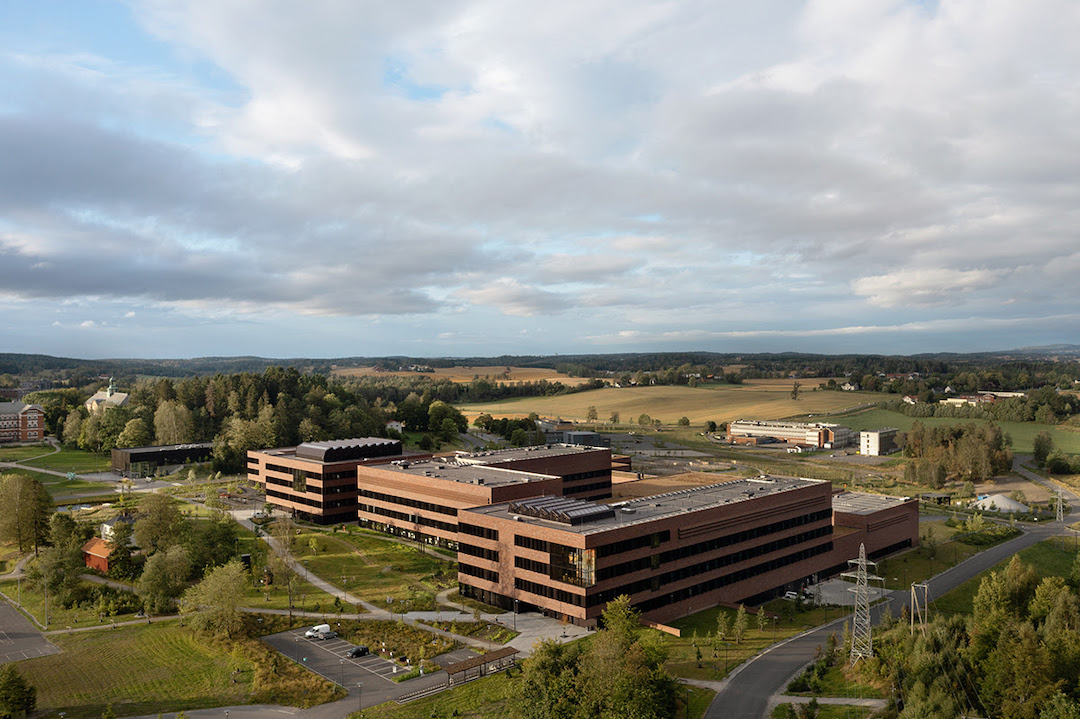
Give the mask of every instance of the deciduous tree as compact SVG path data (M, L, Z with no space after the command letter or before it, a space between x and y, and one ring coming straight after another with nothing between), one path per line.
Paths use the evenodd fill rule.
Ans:
M246 580L246 574L239 560L233 560L226 564L216 568L206 575L200 583L189 589L184 593L183 613L191 616L192 624L199 629L212 632L223 633L230 638L241 628L242 620L240 608Z

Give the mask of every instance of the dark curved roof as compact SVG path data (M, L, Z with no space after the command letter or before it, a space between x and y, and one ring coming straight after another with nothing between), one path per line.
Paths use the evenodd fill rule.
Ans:
M296 449L295 457L327 463L397 455L401 454L401 442L397 440L373 437L333 440L301 443Z

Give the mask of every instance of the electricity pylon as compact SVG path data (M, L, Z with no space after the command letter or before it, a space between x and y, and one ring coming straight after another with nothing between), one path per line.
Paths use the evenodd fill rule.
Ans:
M848 560L849 569L854 565L855 571L842 572L841 577L854 578L857 586L848 590L855 594L850 664L854 666L860 658L869 658L873 656L872 635L868 580L880 581L881 578L867 573L867 565L871 565L876 567L876 563L866 560L865 545L860 543L859 559Z

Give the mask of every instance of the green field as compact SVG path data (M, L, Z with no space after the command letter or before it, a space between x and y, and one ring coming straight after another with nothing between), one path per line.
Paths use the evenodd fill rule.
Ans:
M252 665L220 648L208 646L187 629L174 625L131 625L122 629L54 635L49 638L63 650L61 654L20 662L19 671L38 690L38 709L50 712L65 711L69 717L100 717L105 705L111 703L117 715L123 716L247 703L251 691ZM241 669L238 683L232 684L233 669Z
M811 382L816 386L817 380L803 382L800 397L797 401L791 399L792 380L751 380L741 385L709 384L693 388L685 386L662 386L615 388L611 387L560 396L517 398L496 402L461 405L460 409L471 417L486 412L498 417L515 415L524 416L534 411L541 416L585 421L589 406L595 407L601 424L605 423L613 412L619 412L622 425L631 426L642 413L672 426L684 415L696 426L708 421L725 422L743 418L776 419L799 414L836 412L880 400L881 394L860 392L812 391Z
M26 462L27 466L66 472L71 471L78 473L109 471L111 459L109 455L101 455L79 450L63 449L58 452Z
M19 671L38 690L38 712L51 717L62 711L74 719L99 717L109 703L117 715L126 716L207 708L250 703L265 703L307 706L343 697L344 693L329 682L281 658L265 644L251 639L209 638L171 621L92 631L50 635L50 639L62 649L62 654L19 662ZM267 625L270 631L283 630L280 620Z
M408 601L410 610L431 610L436 608L434 594L456 584L456 568L453 562L428 550L422 554L416 547L364 532L329 534L311 531L297 537L294 554L310 571L337 587L361 596L365 600L399 611L403 602ZM388 596L394 599L392 606L385 603ZM316 549L312 551L311 540L316 541Z
M891 427L906 431L917 421L928 427L974 422L981 424L988 423L988 420L981 420L950 418L918 418L883 409L875 409L830 419L857 431ZM1071 431L1060 426L1033 423L995 422L998 426L1012 438L1014 452L1021 454L1029 454L1032 450L1032 443L1035 435L1042 431L1049 431L1053 439L1055 447L1072 454L1080 454L1080 432Z
M0 462L19 462L53 452L52 445L34 445L32 446L8 447L0 448Z

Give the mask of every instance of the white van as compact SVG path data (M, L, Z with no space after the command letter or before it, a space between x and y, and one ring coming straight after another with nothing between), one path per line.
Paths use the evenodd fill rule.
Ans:
M331 631L330 624L321 624L314 626L305 632L305 638L317 638L321 635Z

